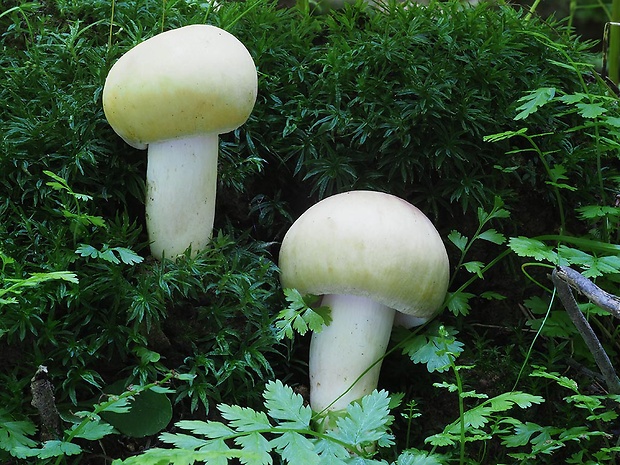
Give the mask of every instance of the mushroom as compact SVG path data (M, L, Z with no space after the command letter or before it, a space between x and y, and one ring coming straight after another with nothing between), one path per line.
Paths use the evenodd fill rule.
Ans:
M393 195L369 191L352 191L329 197L312 206L296 220L284 237L279 256L280 278L283 288L294 288L303 294L322 295L322 305L330 306L332 322L312 335L309 354L310 404L314 412L322 412L324 420L377 388L381 362L388 345L396 311L408 315L409 323L420 324L430 319L440 309L447 291L449 276L449 262L443 241L429 219L413 205Z
M131 49L113 65L107 77L103 91L103 107L107 120L118 135L134 148L148 150L146 185L146 219L152 254L157 258L178 256L191 246L193 253L205 248L210 240L213 227L217 181L218 135L238 128L249 118L257 96L257 73L253 59L243 44L232 34L212 25L190 25L158 34Z

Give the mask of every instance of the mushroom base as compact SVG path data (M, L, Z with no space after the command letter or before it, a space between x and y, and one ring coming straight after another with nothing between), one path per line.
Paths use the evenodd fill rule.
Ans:
M160 260L164 255L168 258L175 258L191 246L193 254L205 248L209 242L212 234L215 210L218 152L218 134L211 134L187 138L164 141L150 144L148 150L146 209L147 230L151 244L151 254Z
M313 334L310 346L309 368L310 376L310 404L313 410L322 414L343 410L351 402L359 399L376 389L382 360L388 345L393 325L395 310L366 298L347 295L327 295L323 297L322 304L331 307L332 322L320 332Z

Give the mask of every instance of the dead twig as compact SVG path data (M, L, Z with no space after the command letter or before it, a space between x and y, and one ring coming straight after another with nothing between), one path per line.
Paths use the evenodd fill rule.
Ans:
M558 267L553 272L551 277L562 303L573 323L582 336L604 378L610 393L620 394L620 381L608 356L590 325L579 308L571 290L572 287L587 297L590 301L603 308L613 312L609 307L615 305L618 310L618 298L603 291L578 272L568 267ZM615 315L620 315L619 310Z

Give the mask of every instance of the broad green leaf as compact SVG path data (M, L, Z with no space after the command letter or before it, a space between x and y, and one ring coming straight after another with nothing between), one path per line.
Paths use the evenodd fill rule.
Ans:
M144 259L130 249L122 247L114 247L113 250L118 253L121 261L126 264L131 265L141 263Z
M195 450L203 446L207 445L209 441L202 439L198 438L195 436L182 433L173 433L163 432L159 437L159 439L167 444L173 445L177 448L191 450Z
M108 262L115 264L120 264L120 260L118 259L114 253L114 251L104 246L102 250L98 252L98 258L102 259Z
M579 112L582 117L591 119L599 117L608 110L602 106L598 104L590 103L579 103L575 105L578 108Z
M80 428L79 432L75 434L75 438L81 438L92 441L96 441L103 438L108 435L114 432L113 426L107 423L100 421L89 421L82 426L78 424L74 425L71 429L71 431L75 431L76 429Z
M508 246L518 255L524 257L531 257L538 261L543 261L545 260L555 264L559 262L557 253L553 250L553 246L548 245L541 241L520 236L521 237L514 237L509 239Z
M41 459L45 459L54 457L76 455L81 453L82 449L79 445L72 443L62 441L58 440L51 440L43 443L43 448L37 449L37 456Z
M469 261L471 262L466 262L461 265L470 273L478 275L481 279L483 278L482 269L484 268L485 264L479 261Z
M308 428L312 417L312 409L308 406L304 406L304 400L302 396L293 392L289 386L286 386L279 380L269 382L266 386L264 394L265 404L269 416L287 428L300 429L304 429Z
M451 434L447 434L442 432L443 433L438 433L433 435L426 438L424 442L433 446L440 447L452 446L455 445L455 436Z
M453 230L449 233L448 238L461 252L465 251L468 241L468 237L464 236L459 232L455 230Z
M387 392L383 390L379 391L374 390L371 394L365 396L359 401L352 403L346 407L347 415L339 418L336 422L337 427L334 433L334 437L345 442L345 443L357 446L362 446L379 441L385 446L391 443L392 437L387 432L387 428L392 421L392 417L389 414L389 398Z
M505 236L494 229L489 229L479 234L477 238L484 240L500 245L504 243L506 240Z
M292 465L302 464L305 465L316 465L325 463L319 456L315 450L314 443L299 433L289 431L276 438L271 441L271 446L277 450L285 461Z
M176 423L176 426L182 429L190 431L194 434L213 439L228 438L236 434L230 427L220 422L214 421L186 420L182 420Z
M541 369L535 369L529 376L535 377L539 377L553 380L559 385L568 389L572 391L577 394L579 393L578 384L573 380L567 377L555 372L548 372Z
M295 332L303 335L309 330L316 332L320 332L324 326L331 322L330 309L324 306L314 308L311 306L319 302L319 297L311 295L303 296L295 289L284 289L285 299L289 302L288 307L280 311L275 322L275 326L278 330L276 334L278 339L289 338L293 338Z
M70 272L66 271L56 271L58 272L38 273L33 273L25 282L36 284L47 281L54 280L62 280L76 284L79 282L77 277L75 273Z
M129 404L130 408L125 412L113 412L108 409L101 412L101 416L118 430L126 436L138 438L154 435L165 429L172 419L172 404L166 394L152 389L142 389L131 396ZM122 381L119 385L110 387L112 391L116 390L120 395L123 383Z
M76 249L75 253L83 257L97 258L99 256L99 252L97 249L90 245L84 244L80 244L80 246Z
M140 346L135 349L135 353L140 359L142 364L155 363L159 361L161 357L159 353L150 350L143 346Z
M264 412L257 412L250 408L233 405L220 404L218 407L223 417L228 420L231 427L239 432L250 432L260 430L270 429L272 426Z
M522 104L516 110L520 112L514 117L514 120L523 120L553 99L557 89L550 87L543 87L529 92L517 101Z
M403 354L409 356L414 363L423 363L427 365L427 370L431 373L435 371L441 372L445 371L451 366L451 362L458 357L463 350L463 344L455 339L457 332L454 328L439 326L436 324L428 328L428 334L419 334L410 339L408 339L402 350Z
M462 292L449 292L446 297L447 307L454 315L467 315L471 308L469 302L471 298L475 297L474 294L461 291Z
M237 458L243 463L252 463L260 458L255 452L243 450L235 450L195 451L184 449L172 449L152 448L139 455L134 456L124 460L114 460L111 465L193 465L199 463L204 463L210 465L223 465L229 463L228 459Z
M529 443L532 436L540 434L545 429L536 423L530 422L523 423L514 419L511 421L513 424L513 428L514 434L503 436L502 444L507 447L519 447L527 445Z
M592 205L580 207L576 209L581 219L590 219L597 218L612 217L616 218L620 216L620 209L619 207Z
M564 165L560 164L556 164L556 165L549 169L549 175L551 179L551 181L556 182L568 179L566 175L567 171L566 167Z
M465 412L463 416L465 425L465 427L481 428L487 424L490 420L489 418L493 412L491 408L487 406L479 406L471 409Z
M486 291L482 293L481 293L479 297L488 300L505 300L507 297L494 291Z
M271 465L273 462L270 453L272 447L268 440L261 434L257 432L252 432L246 435L237 437L234 442L241 447L243 451L252 453L249 457L243 457L239 459L242 464L249 465Z
M446 457L441 455L415 449L408 449L400 455L394 465L444 465L446 462Z
M559 97L559 100L567 104L575 104L583 101L584 99L588 98L588 95L584 93L576 92L578 93L563 95Z
M1 449L11 452L19 446L24 446L30 448L35 446L37 443L28 437L35 435L36 428L33 423L26 421L12 421L9 417L5 416L0 411L0 449Z

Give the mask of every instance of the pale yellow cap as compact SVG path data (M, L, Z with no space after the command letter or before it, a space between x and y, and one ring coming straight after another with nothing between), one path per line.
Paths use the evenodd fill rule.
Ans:
M329 197L314 205L298 218L284 237L279 257L280 278L283 288L294 288L303 294L344 294L365 297L404 313L421 318L429 318L440 308L446 295L449 278L449 263L445 247L439 234L431 222L418 208L393 195L369 191L352 191Z
M253 59L243 44L233 35L219 28L209 25L190 25L159 34L132 48L115 63L108 74L103 91L103 105L105 114L112 128L129 144L137 148L145 148L150 143L206 133L222 134L234 130L245 122L252 111L257 95L257 73Z

